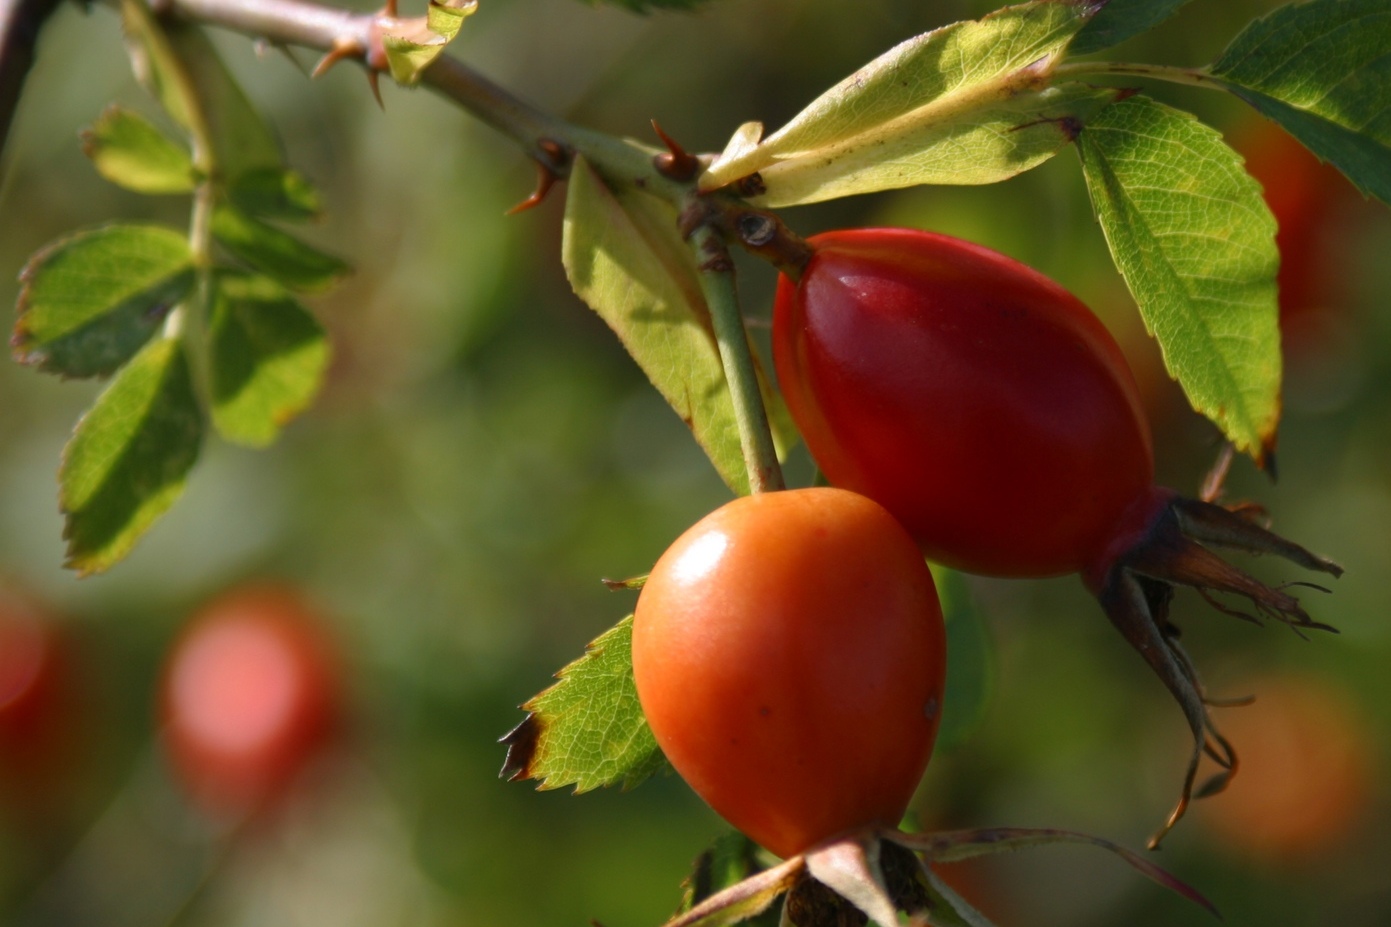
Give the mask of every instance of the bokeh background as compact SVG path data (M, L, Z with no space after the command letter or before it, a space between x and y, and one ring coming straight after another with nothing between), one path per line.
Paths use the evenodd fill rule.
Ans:
M267 452L211 443L175 510L110 574L79 581L65 571L54 474L68 433L99 387L0 364L0 584L38 606L61 647L68 689L54 723L62 762L38 777L0 777L0 923L95 925L657 925L673 911L690 860L725 827L675 776L579 796L500 781L501 736L523 717L516 707L634 604L598 580L644 573L668 542L729 495L685 431L597 318L569 292L558 260L562 195L518 217L502 214L530 191L534 167L505 142L430 92L385 87L383 112L352 65L310 83L295 62L234 35L217 37L230 64L282 135L290 161L324 189L329 219L311 237L356 267L344 284L310 305L333 333L336 361L322 399ZM1391 216L1333 177L1280 155L1280 140L1221 94L1154 85L1154 96L1198 112L1243 148L1287 211L1288 295L1287 377L1278 484L1237 462L1230 490L1268 505L1279 530L1348 567L1332 596L1306 595L1313 616L1341 630L1308 639L1231 620L1181 592L1174 613L1214 695L1259 697L1219 716L1246 761L1229 794L1197 804L1157 860L1214 899L1231 925L1371 925L1391 922L1388 747L1391 742L1391 312ZM716 0L696 13L641 16L567 0L484 0L452 52L539 105L608 131L647 138L652 117L693 150L715 150L747 118L775 127L830 84L900 40L992 7L983 0L862 0L856 3ZM1072 577L1042 582L969 581L993 647L992 694L977 732L934 758L913 810L926 827L1049 826L1088 831L1137 848L1168 812L1184 765L1187 735L1178 710ZM174 637L203 603L247 581L287 581L315 602L343 662L348 733L273 826L234 836L190 807L163 759L155 701L162 663ZM961 235L1003 250L1060 280L1091 304L1124 343L1147 393L1162 481L1194 493L1219 444L1166 378L1091 216L1075 154L1067 151L1037 170L994 188L914 189L785 212L803 234L845 225L904 224ZM65 231L119 217L186 222L186 201L131 196L102 181L81 155L77 135L111 99L154 111L130 75L114 15L63 8L46 30L6 156L0 200L0 302L12 305L26 256ZM1209 916L1093 850L1055 847L945 872L1003 926L1201 924ZM1116 59L1202 65L1271 0L1196 2L1160 29L1110 52ZM756 333L770 302L772 271L746 263L739 280ZM1299 578L1280 563L1250 565L1270 581ZM811 479L808 461L794 457L791 481ZM8 745L0 767L23 765Z

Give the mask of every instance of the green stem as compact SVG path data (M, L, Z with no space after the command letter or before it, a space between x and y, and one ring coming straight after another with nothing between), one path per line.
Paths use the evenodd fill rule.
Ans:
M692 232L690 242L697 255L701 288L710 312L720 355L731 396L742 450L752 493L784 489L784 483L762 398L757 371L739 307L732 262L727 245L719 231L709 225L702 225Z
M1053 72L1054 82L1085 77L1141 77L1189 86L1211 89L1228 90L1226 82L1203 69L1136 63L1097 61L1093 62L1079 62L1060 65Z

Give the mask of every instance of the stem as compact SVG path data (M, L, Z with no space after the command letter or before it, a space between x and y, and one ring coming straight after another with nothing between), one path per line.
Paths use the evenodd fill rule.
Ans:
M686 195L689 185L676 183L653 169L652 157L660 151L574 125L525 101L458 60L442 54L423 74L421 82L518 144L528 154L559 177L568 173L570 154L580 153L609 180L642 189L676 203ZM364 62L366 57L380 42L380 28L387 17L378 13L355 13L304 0L160 0L160 11L187 20L226 28L276 44L301 46ZM567 151L567 156L557 157L556 144Z
M723 237L714 227L704 225L694 230L690 240L697 256L701 289L709 308L720 355L731 396L743 455L752 493L780 490L785 486L768 422L752 353L740 312L734 278L733 264Z
M1099 61L1095 62L1079 62L1060 65L1053 72L1054 81L1096 76L1141 77L1189 86L1226 90L1226 82L1203 69L1136 63Z

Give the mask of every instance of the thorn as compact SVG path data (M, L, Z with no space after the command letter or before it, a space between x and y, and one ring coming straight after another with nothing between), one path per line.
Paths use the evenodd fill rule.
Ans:
M398 18L398 0L385 0L382 12L387 17Z
M559 177L552 168L545 164L537 161L538 177L537 184L533 192L525 199L508 210L505 215L511 216L531 209L541 204Z
M369 70L366 72L368 82L373 95L380 109L385 109L383 100L380 89L379 72L376 70Z
M659 172L673 180L683 182L693 180L700 170L700 160L689 153L665 132L654 118L651 123L655 132L668 149L668 152L655 156L654 165Z
M317 78L328 72L334 65L343 60L361 55L364 51L362 45L354 39L340 39L335 41L333 48L328 51L311 72L311 78Z

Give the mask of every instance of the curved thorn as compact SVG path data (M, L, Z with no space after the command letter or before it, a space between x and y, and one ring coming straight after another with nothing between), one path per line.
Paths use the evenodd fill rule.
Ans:
M310 78L319 78L340 61L362 55L365 50L360 43L351 39L344 39L336 42L332 48L323 56L310 73Z
M536 187L529 196L509 209L504 215L512 216L531 209L541 204L558 179L556 173L548 166L538 161L538 179Z

